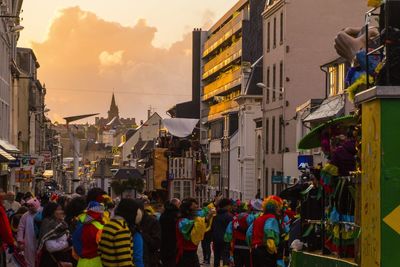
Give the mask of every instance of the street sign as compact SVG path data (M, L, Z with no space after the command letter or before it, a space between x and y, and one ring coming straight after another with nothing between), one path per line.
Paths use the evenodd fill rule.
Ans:
M272 184L281 184L283 181L283 176L274 175L273 177L272 175Z

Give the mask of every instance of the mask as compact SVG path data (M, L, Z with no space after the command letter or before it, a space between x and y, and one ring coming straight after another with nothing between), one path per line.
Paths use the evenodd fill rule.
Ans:
M141 209L139 209L138 208L137 213L135 220L135 224L138 224L136 225L140 224L141 221L143 216L143 213Z

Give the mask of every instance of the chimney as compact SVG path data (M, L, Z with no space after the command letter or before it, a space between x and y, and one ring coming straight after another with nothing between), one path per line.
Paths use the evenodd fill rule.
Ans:
M148 111L148 115L147 119L150 119L151 115L151 108L149 108Z

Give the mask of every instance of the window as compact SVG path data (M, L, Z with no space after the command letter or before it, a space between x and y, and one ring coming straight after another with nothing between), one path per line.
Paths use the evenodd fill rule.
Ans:
M283 153L283 134L284 120L282 114L279 118L279 130L278 143L279 151L278 151L279 153Z
M275 115L272 119L272 128L271 126L272 130L271 128L272 134L272 146L271 153L275 153Z
M270 22L268 22L267 25L267 52L271 51L270 50Z
M279 76L280 74L279 81L279 88L280 92L282 92L283 92L283 81L284 77L283 68L283 61L281 61L280 64L280 72ZM280 94L279 98L282 99L282 93L281 93Z
M329 83L328 87L329 91L329 95L332 96L339 94L343 92L345 88L345 79L346 67L344 63L340 63L342 64L339 64L328 67L328 77Z
M276 46L276 17L274 17L273 28L274 26L273 33L273 48L277 47Z
M218 139L223 137L224 127L223 121L221 120L213 123L212 123L210 128L211 132L211 139Z
M187 198L192 197L192 181L182 180L174 180L173 185L173 194L174 198L184 199Z
M269 190L269 176L270 178L269 174L269 170L270 169L266 168L265 175L265 194L268 195L269 193L268 188Z
M272 78L272 101L275 101L276 99L276 66L274 63L273 67Z
M266 84L267 88L266 89L266 103L269 103L270 101L270 67L268 67L267 70Z
M284 44L283 43L283 21L284 17L283 16L283 12L281 12L280 17L280 45Z
M265 126L266 124L265 133L266 131L265 135L266 133L265 140L265 146L266 144L265 151L267 155L269 152L269 136L270 138L269 133L269 120L267 117L266 122Z

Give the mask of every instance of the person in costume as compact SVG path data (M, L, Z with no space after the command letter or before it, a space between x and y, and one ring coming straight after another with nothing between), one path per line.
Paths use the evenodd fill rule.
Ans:
M35 198L30 198L27 202L28 211L21 217L18 228L17 236L17 240L19 248L24 251L25 262L27 267L34 267L35 263L37 248L37 240L35 230L34 219L39 210L41 209L39 200Z
M224 238L226 242L230 243L230 261L233 266L238 267L251 267L250 254L250 248L246 241L246 233L249 227L253 222L254 217L248 212L248 208L246 203L240 203L238 206L237 214L234 216L232 222L231 221L226 229Z
M78 258L78 267L101 267L102 265L101 259L99 254L98 245L100 241L101 234L104 226L103 218L104 210L104 206L98 202L94 201L90 201L88 206L86 210L83 214L79 216L76 229L72 237L73 248L75 253Z
M105 225L103 229L99 246L103 267L134 267L132 266L140 267L144 267L143 258L143 241L139 232L134 230L136 224L139 224L143 215L138 202L132 199L122 199L115 211L115 216Z
M5 209L2 203L2 196L0 196L0 255L0 266L7 266L6 261L6 257L4 249L6 244L7 246L13 247L15 242L12 233Z
M199 216L198 208L198 204L196 200L192 198L190 198L182 201L180 209L182 218L178 219L176 230L177 236L177 249L176 262L178 267L200 267L199 259L197 253L199 243L203 240L206 229L206 219L209 220L212 213L207 214L207 218Z
M270 196L263 201L263 214L256 218L250 230L251 234L251 243L252 253L253 267L277 267L277 259L278 247L280 243L280 234L281 234L279 222L279 217L281 214L283 203L282 199L276 196Z
M211 256L211 252L212 232L212 227L216 213L216 206L215 202L211 202L209 203L205 203L202 211L203 215L206 214L210 213L210 212L214 214L207 223L206 232L204 236L204 238L201 242L201 244L203 255L203 260L205 264L210 264Z

